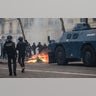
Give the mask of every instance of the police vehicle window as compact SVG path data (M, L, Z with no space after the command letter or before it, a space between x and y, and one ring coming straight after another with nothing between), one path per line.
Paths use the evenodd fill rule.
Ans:
M82 28L82 25L80 24L78 24L77 28L78 30Z
M85 29L89 29L91 27L87 24L83 24L83 27L81 28Z
M68 34L67 37L67 39L70 39L71 38L71 34Z
M74 36L71 38L76 39L77 39L79 35L80 34L76 33L72 35Z
M82 24L78 24L74 27L73 31L77 31L82 29Z

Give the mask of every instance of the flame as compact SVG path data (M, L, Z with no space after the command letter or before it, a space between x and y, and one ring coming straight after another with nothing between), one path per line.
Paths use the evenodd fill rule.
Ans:
M27 62L30 63L35 63L39 61L37 60L43 61L41 62L48 63L49 62L48 53L46 52L42 52L39 54L33 55L33 56L29 58Z

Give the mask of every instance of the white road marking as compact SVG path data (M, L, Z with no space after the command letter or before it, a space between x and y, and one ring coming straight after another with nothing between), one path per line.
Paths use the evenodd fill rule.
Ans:
M39 70L34 70L26 69L26 71L33 72L39 72L48 73L61 74L65 74L76 75L89 76L96 76L96 74L92 74L80 73L67 72L63 72L55 71L51 71ZM8 68L0 68L1 69L8 70ZM20 69L16 69L20 71L22 70Z

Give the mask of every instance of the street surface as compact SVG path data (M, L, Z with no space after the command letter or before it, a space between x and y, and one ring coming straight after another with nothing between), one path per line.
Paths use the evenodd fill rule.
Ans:
M25 71L26 69L25 73L21 73L21 69L18 63L17 66L18 64L17 69L17 76L8 76L8 69L7 64L0 63L0 78L96 78L96 67L87 67L83 66L83 64L82 63L76 64L78 63L68 64L70 65L58 66L58 65L54 63L54 64L39 63L27 64L26 62L26 67Z

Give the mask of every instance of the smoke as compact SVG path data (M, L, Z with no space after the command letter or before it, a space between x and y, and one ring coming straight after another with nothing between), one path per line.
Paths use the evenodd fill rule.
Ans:
M33 21L32 26L31 25L29 29L28 27L25 31L25 35L28 41L32 44L34 42L36 42L37 45L38 42L42 42L43 45L45 43L48 44L48 40L47 39L49 35L51 38L51 39L58 40L61 36L62 34L61 27L59 19L55 18L40 18L36 19L38 18L34 19L34 23Z

